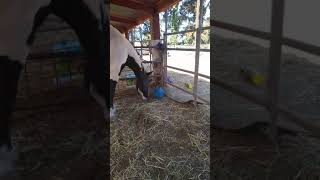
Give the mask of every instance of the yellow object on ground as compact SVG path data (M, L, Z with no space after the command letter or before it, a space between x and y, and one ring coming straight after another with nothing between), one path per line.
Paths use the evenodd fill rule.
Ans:
M265 77L263 75L256 73L252 75L251 80L254 85L259 86L263 85L265 82Z
M265 84L266 80L265 76L262 74L258 72L255 72L255 71L242 68L240 70L241 74L245 77L245 79L249 81L249 83L250 83L256 86L261 86Z
M185 83L185 86L189 89L191 90L193 88L191 83Z

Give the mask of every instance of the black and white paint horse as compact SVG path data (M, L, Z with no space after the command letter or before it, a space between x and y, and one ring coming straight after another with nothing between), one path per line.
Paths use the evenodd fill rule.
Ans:
M127 66L133 71L136 77L136 87L138 92L142 97L145 101L148 97L148 89L150 82L148 76L153 72L145 72L145 68L143 66L143 61L140 57L135 49L131 44L117 29L110 25L110 85L111 87L110 91L111 95L110 100L110 118L114 118L115 112L115 108L113 102L116 86L119 79L120 74L124 67Z
M13 161L13 154L10 131L10 127L12 116L15 106L18 80L26 60L33 37L32 33L42 22L50 12L67 22L75 31L79 39L89 58L87 64L85 77L86 77L88 88L90 88L92 94L101 105L107 108L107 65L109 58L107 43L106 41L109 29L106 25L107 21L103 10L105 5L103 0L1 0L0 3L0 177L9 171ZM109 113L105 112L105 117L109 119Z

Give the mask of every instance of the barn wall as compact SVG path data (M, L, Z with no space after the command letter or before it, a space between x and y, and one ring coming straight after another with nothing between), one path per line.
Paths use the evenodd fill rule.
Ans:
M233 0L214 0L212 6L212 15L211 17L217 20L244 26L258 30L270 32L271 20L271 4L272 0L243 0L239 1ZM316 45L320 46L320 38L317 38L320 31L320 25L315 21L319 15L318 10L320 3L320 1L316 0L303 1L299 0L291 0L287 2L286 0L284 26L284 35L287 37L299 40ZM268 42L245 36L241 36L216 28L218 29L214 29L214 33L224 36L235 37L248 40L259 44L268 47ZM293 53L299 56L310 58L310 60L320 62L317 57L289 48L284 48L285 52Z

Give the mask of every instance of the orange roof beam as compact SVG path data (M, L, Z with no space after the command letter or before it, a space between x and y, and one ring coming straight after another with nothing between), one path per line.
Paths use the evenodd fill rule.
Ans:
M135 24L138 22L134 19L123 17L122 16L113 14L113 15L110 16L112 22L113 21L122 22L122 23Z
M143 12L151 13L153 12L153 8L155 8L155 4L150 3L149 1L145 1L141 0L142 1L130 0L111 0L111 3L117 5L140 11L145 11Z

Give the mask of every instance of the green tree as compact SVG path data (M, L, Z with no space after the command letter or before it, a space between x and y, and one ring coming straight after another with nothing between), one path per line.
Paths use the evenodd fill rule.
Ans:
M196 14L195 9L196 11L196 0L182 0L181 2L171 8L167 10L168 24L167 22L168 28L168 32L176 32L189 29L195 29ZM195 45L195 31L190 33L172 35L168 37L168 44L173 45L183 44L188 45ZM210 11L210 0L205 0L203 4L203 26L209 26L210 22L209 16L204 16ZM147 41L151 39L150 29L151 31L150 21L146 21L141 25L143 37L143 41ZM207 30L202 33L201 38L201 44L208 44L210 41L210 34L208 30ZM161 22L160 21L162 28L160 33L164 33L164 25L165 21L164 17L164 13L162 13ZM138 40L140 37L138 27L135 32L136 34L135 36Z

